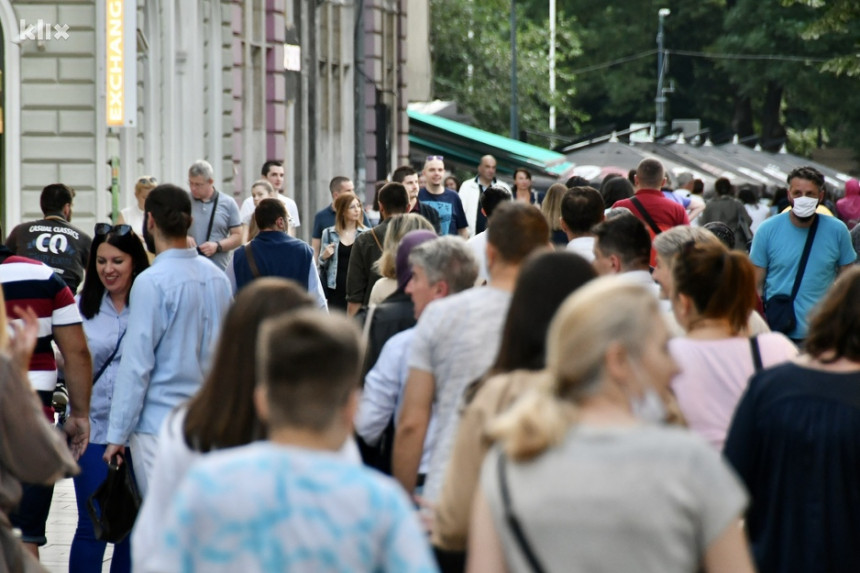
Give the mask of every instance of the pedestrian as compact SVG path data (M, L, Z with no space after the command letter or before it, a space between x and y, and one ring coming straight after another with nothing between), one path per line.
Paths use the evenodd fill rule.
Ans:
M734 197L734 189L730 181L726 178L718 178L715 183L715 190L718 196L709 201L698 219L698 224L703 226L711 222L721 222L728 226L734 237L734 244L730 248L747 251L749 242L751 242L753 234L751 230L752 219L743 203Z
M748 502L744 490L725 462L703 440L685 430L661 425L665 412L658 397L678 370L667 349L668 334L659 316L657 302L649 290L618 277L604 277L585 285L565 301L552 322L547 337L547 367L550 383L534 388L491 426L489 436L499 441L484 460L469 533L469 571L637 571L646 573L672 571L715 571L752 572L753 568L739 519Z
M121 210L115 222L117 225L124 224L129 224L143 244L143 221L145 200L151 190L155 188L158 184L157 178L151 176L141 176L135 181L134 194L135 202Z
M13 228L6 240L5 245L14 254L43 262L54 270L69 287L74 295L82 281L91 245L91 237L71 224L75 191L62 183L55 183L44 187L40 196L40 207L43 214L42 219L21 224Z
M39 318L30 306L23 309L17 307L16 315L21 319L21 323L7 323L4 298L0 292L0 323L4 326L0 331L0 430L0 492L0 571L19 572L46 571L38 562L38 557L22 542L20 530L16 530L10 521L10 510L18 505L22 494L22 481L47 485L79 471L63 437L45 419L38 399L27 380L26 373L39 336ZM9 330L14 333L10 341Z
M270 198L278 198L278 193L268 181L264 180L259 180L254 182L251 187L251 203L253 208L247 216L242 218L243 232L243 237L242 244L245 244L254 239L260 231L254 216L254 211L263 199ZM288 225L288 232L291 227L289 224L289 216L286 221Z
M519 168L514 171L514 183L515 189L514 200L517 200L535 205L539 205L541 201L537 192L532 188L532 176L530 170L523 168Z
M551 235L551 243L558 248L565 248L569 241L566 234L561 225L561 207L564 196L569 188L559 182L550 186L540 207L541 211L545 218L550 229Z
M749 491L752 501L746 515L746 527L756 564L760 571L802 571L855 572L860 570L860 454L860 348L856 327L860 319L860 269L852 268L841 275L811 317L803 355L787 363L762 371L753 377L734 415L724 449L725 457L734 467Z
M670 352L680 368L671 385L679 406L690 429L699 434L718 450L722 449L731 418L751 376L760 370L789 360L797 355L797 348L782 333L770 332L750 337L747 326L756 303L754 268L745 254L728 250L721 245L691 243L675 256L672 268L673 284L671 298L675 317L685 332L685 336L673 338L669 343Z
M434 572L436 567L410 501L395 483L377 472L334 456L352 431L352 420L357 404L362 350L358 328L350 318L307 310L267 320L260 329L257 357L259 366L255 403L257 414L268 428L267 440L208 454L187 472L165 512L151 568L161 572L242 572L273 571L310 572L325 571Z
M96 539L88 510L88 500L107 477L108 469L102 460L107 442L107 428L117 372L122 355L122 344L127 330L129 314L129 294L137 276L150 266L142 242L129 224L112 225L105 223L95 225L92 254L88 263L83 287L77 298L89 349L93 358L93 377L89 416L90 422L90 442L79 461L82 471L74 479L78 519L69 557L69 569L71 573L95 571L101 568L107 543ZM129 537L114 547L111 568L112 573L131 571ZM131 455L125 460L131 463Z
M273 277L265 277L255 281L239 293L227 314L210 371L199 392L171 413L159 432L154 474L148 495L143 502L132 537L132 556L135 571L151 571L159 536L162 532L162 516L183 477L193 463L209 452L247 444L265 438L266 430L254 413L253 394L257 376L255 350L257 343L259 326L264 320L315 306L314 300L295 282Z
M360 234L367 230L363 223L361 204L357 196L348 192L340 194L334 203L335 209L335 224L323 231L321 238L321 249L318 262L319 273L323 279L323 283L329 307L346 311L347 275L353 245Z
M580 256L563 251L533 254L524 264L516 285L504 327L501 345L494 364L487 374L467 389L465 400L466 406L461 419L439 502L436 508L432 531L432 543L443 571L462 571L465 565L465 552L468 540L469 517L483 459L492 444L486 433L487 424L498 415L505 411L523 394L537 384L545 383L545 334L554 315L568 295L597 276L592 266Z
M115 382L107 432L107 446L103 459L109 463L114 456L121 456L128 442L134 461L134 474L140 494L145 498L149 480L152 476L158 431L171 409L194 395L202 383L219 331L221 320L232 299L230 284L224 272L187 245L192 209L188 193L176 185L162 184L151 191L145 203L145 237L148 249L157 253L154 263L136 278L130 296L127 338L133 342L125 347Z
M188 183L191 191L192 219L188 234L190 247L196 247L199 254L207 258L223 271L228 263L231 252L242 243L242 225L238 207L232 197L216 189L214 185L214 172L212 166L204 160L198 160L192 164L188 171Z
M396 291L397 287L396 269L395 264L397 250L402 239L409 232L419 230L435 231L431 223L420 215L413 213L407 213L393 217L390 223L387 227L381 256L373 265L374 270L381 276L374 284L370 294L369 305L373 307L379 304Z

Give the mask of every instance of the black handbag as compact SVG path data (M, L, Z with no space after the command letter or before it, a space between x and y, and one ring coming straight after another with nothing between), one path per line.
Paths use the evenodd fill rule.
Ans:
M104 482L99 486L89 499L87 509L94 528L95 537L99 540L114 543L120 543L131 532L141 504L141 499L132 475L128 468L128 463L118 464L115 456L109 465L108 475Z
M820 215L816 215L808 234L791 294L778 294L768 298L764 301L765 317L769 326L774 331L787 334L795 329L797 322L794 306L794 301L798 293L819 221Z

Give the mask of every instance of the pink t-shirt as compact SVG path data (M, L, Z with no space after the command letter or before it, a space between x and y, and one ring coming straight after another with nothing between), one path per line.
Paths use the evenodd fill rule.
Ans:
M717 340L697 340L681 337L670 340L668 349L682 371L672 380L672 389L691 430L701 435L718 450L722 450L727 431L738 403L754 371L754 366L749 338L740 337ZM790 340L782 334L773 332L759 335L758 340L762 362L765 368L787 361L798 354L798 350Z

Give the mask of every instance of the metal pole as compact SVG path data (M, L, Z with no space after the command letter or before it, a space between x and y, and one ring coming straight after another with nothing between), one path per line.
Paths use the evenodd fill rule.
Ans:
M517 76L517 61L516 38L516 11L515 0L511 0L510 19L510 36L512 63L511 66L511 98L510 121L510 137L513 139L519 139L518 117Z
M655 133L655 138L659 138L664 134L666 125L665 116L665 103L666 99L663 88L663 83L665 68L664 39L664 34L663 30L664 20L671 12L668 8L663 8L658 11L658 32L657 36L658 60L658 75L657 90L655 100L656 110Z
M551 104L549 110L549 131L554 134L556 130L556 108L554 102L556 87L556 64L555 60L556 56L556 0L549 0L549 17L550 35L549 58L549 91Z

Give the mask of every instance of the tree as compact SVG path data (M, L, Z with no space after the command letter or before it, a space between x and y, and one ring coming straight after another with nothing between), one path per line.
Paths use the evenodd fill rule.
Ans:
M432 58L434 74L434 97L456 101L460 110L473 117L477 126L496 133L507 133L509 129L511 56L509 38L510 31L508 15L510 5L507 0L431 0L431 10L434 16L431 31ZM555 98L549 96L548 22L518 17L517 52L519 122L521 129L548 132L549 106L554 103L558 109L571 111L560 116L558 131L577 132L582 114L575 111L573 104L574 82L569 63L579 52L578 39L572 31L576 28L572 19L560 14L557 38L557 73Z

